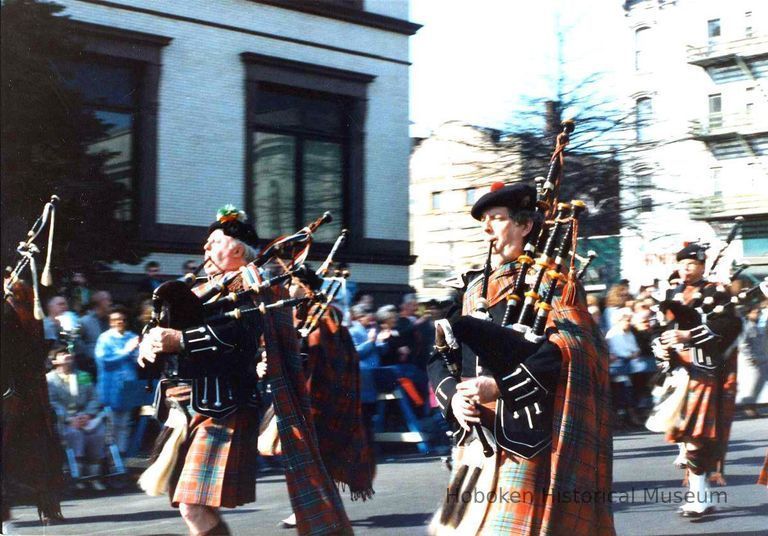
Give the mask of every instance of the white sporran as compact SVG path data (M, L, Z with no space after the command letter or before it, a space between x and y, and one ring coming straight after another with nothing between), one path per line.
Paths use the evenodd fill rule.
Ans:
M646 428L654 432L665 432L676 425L687 394L689 378L688 372L683 368L676 368L672 373L667 376L663 384L654 388L653 393L654 398L658 401L651 413L646 422Z

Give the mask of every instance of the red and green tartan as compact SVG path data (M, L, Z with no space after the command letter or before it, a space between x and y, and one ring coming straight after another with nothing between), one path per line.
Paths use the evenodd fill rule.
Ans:
M587 310L584 301L566 305L556 300L548 321L549 341L557 345L563 355L560 379L554 403L553 446L530 460L520 459L506 452L499 453L496 488L521 492L529 491L532 500L500 501L489 504L480 532L484 534L527 534L610 535L615 534L610 493L612 484L612 446L608 352L603 336ZM508 263L494 270L489 280L488 300L490 307L506 298L513 286L518 268L517 263ZM481 292L482 282L476 281L469 286L464 299L464 312L471 312ZM578 296L583 297L583 290L579 289ZM578 494L581 501L572 500ZM544 286L551 283L546 277Z
M694 443L699 447L695 454L689 452L689 461L698 465L700 469L707 472L716 471L722 476L724 472L725 458L735 411L737 387L737 351L733 350L731 354L718 371L713 376L706 376L702 374L694 375L689 380L687 393L678 423L665 434L666 441L677 443Z
M312 415L321 455L328 471L336 482L348 486L353 500L360 498L364 500L373 497L372 485L376 467L373 452L368 442L362 416L360 388L359 358L347 329L339 323L335 310L329 310L321 319L317 328L308 336L307 384L311 399Z
M323 464L312 421L310 401L298 347L298 339L291 310L281 308L269 312L264 318L264 333L267 355L267 379L271 386L279 436L282 448L282 457L291 504L296 517L298 533L302 535L351 534L352 530L335 483ZM287 296L283 288L280 295L264 294L263 299L267 304Z
M258 428L258 415L255 410L248 408L241 408L225 419L215 419L199 414L195 414L190 425L190 436L180 457L184 462L177 482L172 482L169 492L175 507L180 503L232 508L255 501L256 448L255 435Z

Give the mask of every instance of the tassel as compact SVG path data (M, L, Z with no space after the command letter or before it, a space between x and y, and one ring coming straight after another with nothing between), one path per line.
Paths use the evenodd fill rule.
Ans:
M165 425L170 432L162 434L156 443L155 449L159 448L160 452L154 463L147 468L138 480L139 485L149 496L158 496L168 492L171 475L176 464L181 447L186 440L188 423L187 418L183 410L171 407ZM166 441L161 445L160 441L164 439Z
M36 320L42 321L44 317L44 313L42 308L39 289L37 269L33 253L29 257L30 270L32 278L33 298L34 316Z
M579 282L576 274L575 265L576 252L578 236L578 218L572 219L572 241L571 252L572 252L567 280L562 291L561 304L565 307L573 307L579 303Z
M58 199L58 197L54 195L48 205L50 216L50 222L47 251L46 256L46 261L41 278L41 284L47 287L51 287L53 283L51 272L51 262L52 252L55 221L55 203Z

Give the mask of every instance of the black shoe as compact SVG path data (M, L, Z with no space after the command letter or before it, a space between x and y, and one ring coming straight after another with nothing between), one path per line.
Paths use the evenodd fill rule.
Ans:
M697 519L714 512L715 508L710 506L706 508L703 512L699 512L689 511L683 510L680 515L685 518L693 519Z
M223 519L220 519L217 525L205 532L200 535L203 536L231 536L231 533L228 527L224 522Z

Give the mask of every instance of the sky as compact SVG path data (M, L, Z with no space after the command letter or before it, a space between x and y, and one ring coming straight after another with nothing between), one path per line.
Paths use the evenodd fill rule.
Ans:
M425 135L445 121L458 120L481 126L508 128L528 97L555 98L558 75L558 50L557 27L563 28L563 67L565 80L577 81L592 73L603 73L596 87L603 100L616 101L618 94L616 72L620 65L629 61L631 52L625 43L627 32L621 0L411 0L411 21L424 25L411 40L411 95L410 110L412 135ZM565 116L576 115L578 110L566 110Z

